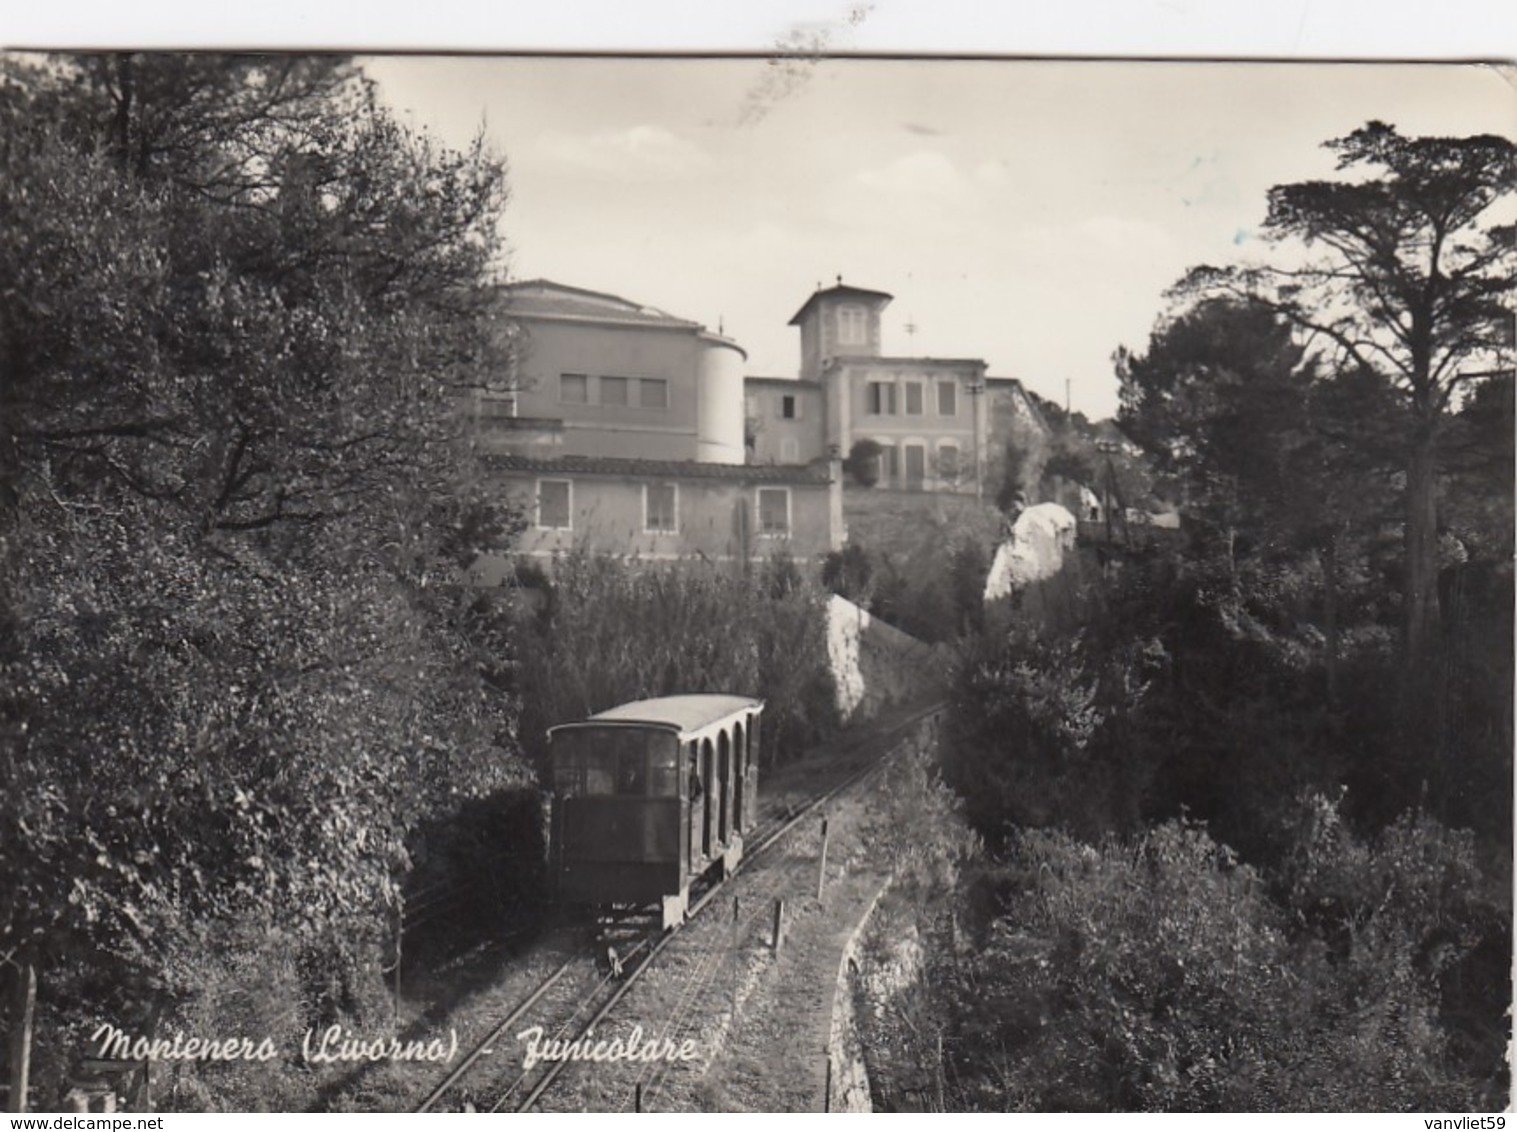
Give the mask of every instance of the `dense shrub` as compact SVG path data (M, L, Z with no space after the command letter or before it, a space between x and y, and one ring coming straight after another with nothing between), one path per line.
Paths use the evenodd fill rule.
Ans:
M1166 660L1155 642L1140 642L1102 661L1081 637L1058 640L1020 629L969 637L960 644L953 672L949 735L943 755L945 777L966 800L968 820L995 846L1017 827L1061 826L1093 838L1108 829L1131 827L1137 819L1158 757L1142 748L1146 734L1132 728L1126 713L1143 712L1152 672Z
M956 887L959 867L979 853L979 842L963 817L964 801L944 783L939 773L939 729L933 722L923 723L906 750L889 762L879 788L872 793L870 818L865 839L870 846L872 863L890 873L894 889L912 894L949 892Z
M962 1107L1049 1110L1465 1110L1498 1103L1497 1082L1481 1083L1453 1063L1439 1011L1439 960L1428 960L1427 949L1451 923L1467 922L1478 903L1468 841L1423 818L1407 817L1374 843L1355 840L1343 827L1333 806L1314 795L1300 817L1317 832L1303 841L1292 877L1281 889L1191 822L1168 822L1129 839L1106 839L1097 847L1053 831L1028 831L1017 838L1003 883L1007 903L985 929L982 945L948 963L938 976L952 1002L951 1078L962 1083ZM1336 893L1352 926L1345 940L1310 912L1324 891Z
M943 538L929 541L906 552L887 553L854 541L828 556L823 565L822 585L920 640L931 643L946 642L981 626L983 619L983 594L990 563L985 541L971 532L943 532Z
M765 760L790 758L832 731L839 722L826 642L825 593L782 557L735 568L694 560L652 565L573 551L555 560L548 594L535 611L525 610L518 642L518 681L522 704L522 741L528 750L542 756L547 728L635 699L679 693L720 692L764 698Z
M1126 557L1103 597L1104 617L1065 637L999 624L959 644L945 775L1010 876L1000 888L969 887L959 911L986 924L978 959L948 958L940 982L959 988L941 1015L963 1023L957 1042L967 1107L1093 1108L1418 1108L1495 1105L1503 1098L1510 990L1510 591L1473 566L1451 572L1444 663L1409 689L1373 572L1342 572L1334 672L1316 617L1322 579L1311 557Z

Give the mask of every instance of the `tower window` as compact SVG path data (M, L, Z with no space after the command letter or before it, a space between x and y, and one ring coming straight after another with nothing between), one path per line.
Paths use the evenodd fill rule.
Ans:
M846 306L838 309L838 340L841 345L864 345L867 340L866 336L865 311L862 307Z

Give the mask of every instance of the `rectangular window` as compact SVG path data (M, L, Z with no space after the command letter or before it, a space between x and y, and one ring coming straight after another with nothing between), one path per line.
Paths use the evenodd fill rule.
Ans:
M905 485L908 490L920 490L924 483L926 467L925 454L925 448L921 445L904 445L904 473Z
M673 484L646 484L644 488L645 519L644 528L646 532L675 532L677 528L677 486Z
M559 399L561 403L572 404L588 404L588 378L586 374L564 373L560 375Z
M895 479L899 473L898 464L898 450L893 443L879 441L881 448L879 459L880 474L882 480L890 481Z
M517 417L517 394L513 391L508 392L483 392L479 395L478 404L479 416L483 419L512 418Z
M793 437L783 437L780 443L780 455L782 463L797 463L799 456L799 448L797 439Z
M607 406L627 406L629 381L626 377L610 376L603 376L599 379L600 393L600 404Z
M957 410L957 385L949 380L938 383L938 411L940 416L951 417L956 416Z
M759 531L765 534L788 534L790 530L790 493L788 488L759 488L758 496Z
M552 755L555 783L561 794L568 796L672 796L678 791L679 745L671 734L632 728L576 728L558 734L553 741Z
M538 480L538 507L537 526L541 529L572 529L572 483L567 480Z
M875 415L896 415L896 387L893 383L883 382L870 382L867 389L868 403L868 413Z
M779 401L779 416L783 419L799 419L801 415L801 407L799 398L794 395L781 395Z
M907 382L905 386L905 411L907 415L922 415L924 411L922 382Z
M861 345L866 343L865 324L865 311L859 307L842 307L838 309L839 331L838 342L843 345Z
M662 379L641 378L639 382L639 403L641 407L653 409L668 409L669 403L668 380Z
M953 486L959 483L963 478L964 469L962 465L958 446L950 444L939 445L937 460L937 476L946 485Z

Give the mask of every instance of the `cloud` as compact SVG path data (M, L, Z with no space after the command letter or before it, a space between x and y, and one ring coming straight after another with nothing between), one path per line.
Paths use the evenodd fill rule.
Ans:
M994 159L981 162L975 169L973 175L975 180L982 186L992 189L997 189L1010 184L1010 179L1007 168L1007 164L1004 160Z
M1124 256L1143 262L1174 253L1174 242L1164 230L1152 223L1109 215L1099 215L1080 222L1074 229L1077 247L1087 251L1102 251Z
M862 171L855 176L859 186L870 192L919 201L958 202L968 190L967 181L950 159L937 152L923 150L906 155L880 168Z
M699 171L709 165L710 159L698 146L663 127L650 125L637 125L624 129L583 135L547 133L540 142L543 154L552 161L616 178L645 180L683 177Z

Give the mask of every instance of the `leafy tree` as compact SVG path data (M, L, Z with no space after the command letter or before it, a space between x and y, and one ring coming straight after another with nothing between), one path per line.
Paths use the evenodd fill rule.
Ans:
M879 459L883 450L878 442L868 438L864 438L854 442L843 468L858 485L865 487L872 487L878 482L880 474Z
M954 452L941 452L933 456L931 463L933 474L937 479L951 488L955 488L965 480L968 470L962 457Z
M481 149L447 153L395 123L359 73L341 59L132 55L15 61L0 78L0 145L7 173L0 187L0 363L7 376L0 394L0 575L4 580L0 715L0 954L73 964L115 982L152 981L169 1004L196 992L235 923L272 948L333 961L310 974L310 1011L336 1011L388 932L378 912L396 900L408 830L467 796L523 780L506 680L509 640L445 584L459 564L509 538L513 521L488 504L457 441L455 398L493 366L484 287L497 263L502 168Z
M992 417L990 433L1000 441L990 445L987 461L986 479L994 489L995 504L1002 511L1010 515L1040 498L1039 487L1049 453L1047 437L1043 429L1027 418L1010 398L993 398L989 409Z
M1190 511L1201 513L1237 510L1239 481L1247 478L1260 453L1235 451L1240 397L1262 390L1296 416L1309 376L1302 372L1306 352L1294 342L1290 325L1263 305L1220 299L1198 304L1165 322L1151 334L1146 354L1137 354L1120 347L1115 358L1121 393L1120 425L1152 454L1159 471L1180 481ZM1269 419L1260 416L1250 423L1269 428Z
M1408 138L1378 120L1325 145L1337 153L1339 169L1369 173L1364 180L1310 181L1276 186L1270 193L1265 230L1275 241L1299 241L1309 255L1299 264L1231 269L1199 268L1188 279L1189 290L1240 295L1266 304L1329 347L1336 371L1374 374L1396 392L1405 415L1404 650L1409 667L1426 659L1437 640L1439 626L1437 472L1449 421L1465 386L1501 369L1510 336L1514 246L1512 225L1492 222L1495 209L1517 189L1517 145L1498 136Z
M821 580L824 587L867 610L873 602L876 562L868 549L860 543L850 541L840 550L829 553L823 561Z
M1447 476L1442 508L1448 526L1460 540L1489 559L1510 561L1513 552L1514 444L1514 423L1517 419L1517 402L1512 379L1495 378L1476 384L1450 423L1443 454Z
M1328 682L1335 683L1338 651L1339 578L1352 535L1365 533L1385 521L1393 459L1386 456L1400 430L1395 408L1378 383L1356 373L1337 382L1321 381L1288 320L1264 304L1216 297L1187 308L1154 331L1145 354L1119 350L1115 358L1122 391L1121 424L1151 452L1157 466L1173 482L1192 522L1210 529L1236 583L1235 560L1240 540L1254 552L1294 558L1306 553L1318 556L1325 591Z

